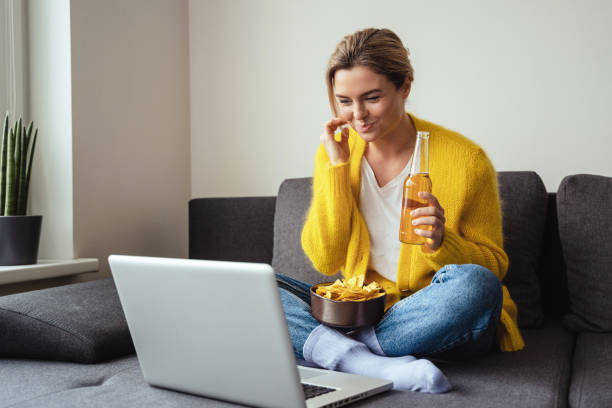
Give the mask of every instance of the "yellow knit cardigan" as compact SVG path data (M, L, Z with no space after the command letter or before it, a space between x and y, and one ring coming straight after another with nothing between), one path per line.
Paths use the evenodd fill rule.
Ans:
M421 246L402 244L398 263L397 282L388 281L369 267L370 242L367 226L359 210L360 168L366 145L362 138L351 129L349 137L350 161L333 167L322 144L316 155L313 182L313 197L302 233L302 247L316 269L326 275L332 275L341 270L345 277L365 276L366 282L377 281L387 292L386 309L399 300L429 285L436 271L448 264L479 264L492 271L501 281L507 272L508 258L503 249L502 221L496 174L490 161L482 149L464 136L409 114L417 130L429 132L430 177L433 185L432 191L445 211L445 233L442 246L433 253L426 253ZM503 285L503 306L496 334L501 351L513 351L523 349L524 343L517 325L517 309L507 289ZM397 230L388 233L398 234Z

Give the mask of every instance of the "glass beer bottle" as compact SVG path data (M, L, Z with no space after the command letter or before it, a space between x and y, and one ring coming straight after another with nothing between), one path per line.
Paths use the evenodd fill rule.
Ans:
M416 234L414 231L415 228L426 230L431 227L421 225L413 226L410 212L414 209L427 206L428 202L418 196L419 192L432 192L432 184L429 175L429 166L428 149L429 133L418 131L409 177L405 178L404 185L399 235L399 239L402 243L421 245L426 242L426 238Z

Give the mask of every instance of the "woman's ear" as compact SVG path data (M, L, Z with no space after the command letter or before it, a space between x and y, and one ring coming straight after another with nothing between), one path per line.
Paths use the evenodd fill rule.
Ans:
M401 92L404 99L407 99L410 93L411 87L411 81L407 79L400 89Z

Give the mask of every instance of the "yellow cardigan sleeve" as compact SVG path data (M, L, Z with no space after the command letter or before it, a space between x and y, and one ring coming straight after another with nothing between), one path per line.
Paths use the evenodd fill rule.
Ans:
M508 269L508 258L503 248L502 222L496 173L489 159L482 150L478 150L471 158L471 171L467 172L467 188L466 201L463 203L457 230L446 229L442 246L436 251L432 253L422 253L432 270L438 270L446 264L479 264L492 271L502 281Z
M352 218L356 209L356 202L351 191L350 183L349 162L332 166L323 145L320 145L316 155L313 182L313 197L302 232L301 240L304 251L318 271L327 275L332 275L336 273L344 266L351 233Z

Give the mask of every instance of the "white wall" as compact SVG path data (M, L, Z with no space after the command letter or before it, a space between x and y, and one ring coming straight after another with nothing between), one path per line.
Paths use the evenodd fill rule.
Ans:
M323 77L327 59L342 36L366 27L386 27L395 31L410 49L416 78L407 109L426 119L459 131L479 143L489 154L497 170L536 170L550 191L556 191L561 178L570 173L591 173L612 176L612 161L608 160L612 147L612 115L608 114L612 97L612 83L608 77L612 69L612 2L560 0L531 1L438 1L434 2L349 0L304 2L275 0L261 1L189 0L191 104L191 178L192 196L237 196L275 194L282 179L311 175L321 126L330 116Z
M101 2L96 0L72 0L71 7L73 137L74 171L74 231L76 256L100 258L102 274L108 274L107 256L112 253L176 257L187 257L187 205L190 194L189 176L190 168L189 88L187 2L171 0L114 0Z
M417 78L407 108L421 116L461 131L487 149L498 170L536 170L553 192L563 175L582 172L612 175L612 166L609 162L611 115L606 115L612 90L607 74L612 71L611 28L606 25L612 15L612 3L589 1L579 3L567 0L530 3L471 1L457 6L449 0L429 4L389 0L382 6L362 0L323 2L221 0L195 1L155 0L107 1L30 0L30 68L32 116L41 130L32 183L32 210L45 215L40 257L98 257L102 262L102 275L107 274L106 256L113 252L165 256L187 255L187 202L190 196L247 195L275 194L282 179L310 175L322 125L329 117L323 76L328 57L341 36L367 26L388 27L396 31L411 49Z

